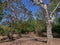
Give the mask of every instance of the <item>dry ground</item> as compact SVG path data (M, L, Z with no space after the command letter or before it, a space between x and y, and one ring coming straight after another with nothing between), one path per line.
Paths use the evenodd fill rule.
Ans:
M22 35L22 38L17 39L15 41L10 41L10 42L2 42L2 43L0 43L0 45L60 45L60 38L55 38L53 39L51 44L48 44L46 42L43 42L46 41L46 38L45 37L39 37L37 38L38 39L38 41L36 40L36 38L34 38L35 36L33 35L31 37L29 37L31 34L30 35ZM1 39L2 37L0 37ZM43 40L45 40L43 41ZM33 37L33 38L32 38Z
M31 40L28 38L22 38L15 40L16 41L6 42L0 43L0 45L60 45L60 39L59 38L55 38L52 42L52 44L47 44L44 42L37 41L33 40Z

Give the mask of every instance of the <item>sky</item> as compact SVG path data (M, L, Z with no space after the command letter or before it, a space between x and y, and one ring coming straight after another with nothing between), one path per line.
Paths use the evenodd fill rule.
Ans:
M29 11L32 11L33 16L39 9L40 11L40 7L36 5L32 4L34 3L30 1L32 0L22 0L22 2ZM50 2L48 0L44 0L44 3L48 4ZM8 14L10 12L7 11L5 11L8 16ZM16 6L15 2L14 5ZM4 2L4 0L1 1ZM10 0L6 0L8 1ZM4 21L3 19L2 21Z
M35 14L39 9L40 11L40 7L36 5L35 5L30 1L32 0L22 0L22 2L29 11L32 11L32 14ZM44 3L47 4L49 3L49 0L44 0ZM14 5L16 5L15 2ZM3 1L5 0L1 0ZM59 12L59 14L60 14L60 13Z
M36 11L40 9L39 6L35 5L30 1L32 0L22 0L22 2L26 7L28 10L32 11L32 14L36 13ZM50 2L48 0L44 0L44 3L47 4Z
M32 4L34 3L30 1L32 0L22 0L22 2L29 11L32 11L32 14L36 13L37 10L40 10L39 6ZM44 3L48 4L50 2L47 0L43 0L44 2ZM4 2L4 0L1 1ZM15 2L14 5L16 5ZM6 0L8 1L10 0Z
M26 7L28 10L32 11L32 15L33 14L38 10L39 10L39 6L36 5L32 5L34 4L29 0L22 0L22 2Z

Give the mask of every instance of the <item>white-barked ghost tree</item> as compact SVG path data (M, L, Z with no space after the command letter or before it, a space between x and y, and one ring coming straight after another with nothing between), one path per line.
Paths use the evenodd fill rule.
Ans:
M43 11L44 20L46 24L47 34L47 43L49 44L53 38L52 31L52 23L54 22L56 14L55 13L55 12L60 4L60 2L58 2L54 9L52 9L54 10L50 12L48 7L49 5L50 4L45 4L43 0L32 0L34 4L39 5ZM53 7L52 6L52 8L53 8Z

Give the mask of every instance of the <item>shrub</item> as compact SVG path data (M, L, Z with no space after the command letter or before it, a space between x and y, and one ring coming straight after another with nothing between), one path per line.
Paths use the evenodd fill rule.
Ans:
M0 26L0 35L8 35L10 33L11 29L10 27L6 26Z

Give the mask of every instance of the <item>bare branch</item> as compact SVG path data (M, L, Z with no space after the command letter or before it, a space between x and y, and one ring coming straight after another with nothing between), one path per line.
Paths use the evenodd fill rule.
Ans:
M41 8L45 9L43 8L44 6L43 0L33 0L34 4L39 5L40 5Z
M51 13L50 16L54 13L60 4L60 1L55 8Z

